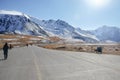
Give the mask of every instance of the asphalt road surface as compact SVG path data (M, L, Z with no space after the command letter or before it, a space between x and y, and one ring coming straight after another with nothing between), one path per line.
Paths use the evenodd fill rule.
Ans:
M28 46L30 47L15 48L11 50L9 50L9 55L7 60L2 60L3 57L2 52L1 50L0 52L0 80L120 80L120 56L115 55L97 54L92 53L76 52L64 51L50 50L41 48L34 46Z

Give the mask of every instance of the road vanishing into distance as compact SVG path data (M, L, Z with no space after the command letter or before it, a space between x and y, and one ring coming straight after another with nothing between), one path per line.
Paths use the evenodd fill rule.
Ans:
M9 55L7 60L2 60L3 56L2 53L4 52L0 51L0 80L120 80L120 56L116 55L97 54L92 53L78 52L63 51L51 50L38 47L34 46L31 46L27 47L14 48L11 50L9 50Z

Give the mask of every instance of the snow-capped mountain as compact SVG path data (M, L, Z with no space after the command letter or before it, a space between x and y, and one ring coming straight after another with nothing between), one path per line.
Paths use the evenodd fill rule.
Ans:
M120 28L116 27L104 26L102 27L101 27L93 31L89 31L92 32L90 33L96 36L100 41L111 41L120 42Z
M76 31L81 35L87 37L89 37L98 41L100 40L96 37L96 36L92 34L88 31L80 29L81 28L76 28Z
M59 20L41 20L33 18L32 20L36 22L41 26L42 26L44 30L48 32L51 36L58 36L62 38L69 39L77 39L82 40L86 42L96 42L99 40L97 38L93 38L92 34L91 36L87 34L88 35L84 34L83 34L76 30L76 28L75 28L64 21L57 19Z
M10 11L0 10L0 33L14 34L18 34L33 35L37 35L41 36L39 35L46 36L56 36L66 39L76 39L88 42L94 42L98 41L98 40L92 37L85 34L85 35L77 31L75 28L64 21L60 20L40 20L36 18L32 17L20 12L14 11Z
M47 36L47 33L40 27L42 26L40 26L36 23L32 21L31 20L29 16L23 13L15 11L10 11L0 10L0 33L4 33L17 34L33 35L35 35Z
M86 31L79 28L76 28L72 26L66 22L58 19L59 20L40 20L34 17L29 16L23 13L15 11L10 11L0 10L0 31L1 35L2 33L19 34L31 35L46 36L58 36L58 37L70 40L75 39L73 40L78 40L82 41L80 40L87 42L94 42L103 41L107 41L112 42L110 41L120 42L120 28L114 27L110 27L104 26L92 31Z

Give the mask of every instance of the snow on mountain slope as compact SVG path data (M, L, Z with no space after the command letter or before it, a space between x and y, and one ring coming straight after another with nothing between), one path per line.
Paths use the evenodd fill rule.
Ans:
M48 36L48 35L61 37L62 38L69 39L73 40L72 39L80 40L88 42L93 42L98 41L94 38L90 37L86 35L80 34L80 32L76 31L76 29L75 28L64 21L57 19L59 20L40 20L36 18L32 17L20 12L14 11L10 11L0 10L0 33L4 33L17 34L34 35L43 36Z
M58 36L58 37L66 39L75 41L75 39L78 40L88 42L96 42L101 41L106 42L104 41L109 42L120 42L120 28L114 27L112 27L104 26L92 31L88 31L82 30L79 28L75 28L69 24L64 21L57 19L59 20L40 20L34 17L29 16L23 13L15 11L10 11L0 10L0 32L1 34L5 33L16 34L35 35L40 36Z
M3 14L6 15L4 14L9 15L15 15L26 16L24 17L29 18L29 16L23 13L16 11L12 11L0 10L0 14Z
M55 34L56 35L58 35L64 38L65 37L71 37L72 34L74 30L75 29L66 23L60 20L54 21L56 20L46 20L48 21L42 20L42 22L41 26L43 26L45 30L48 30L46 31L51 32Z
M83 36L92 38L98 41L100 40L96 37L96 36L89 33L88 31L82 30L80 28L76 28L76 32L77 32L81 35Z
M87 34L86 36L82 34L79 33L81 32L76 31L76 29L75 28L64 21L57 19L59 20L51 20L53 19L49 20L41 20L34 18L32 18L32 21L36 22L41 26L42 26L45 31L46 31L51 35L52 33L52 36L58 36L62 38L69 39L73 40L72 39L80 40L88 42L95 42L99 40L92 37L89 37Z
M0 10L0 33L4 33L19 34L32 35L36 35L47 36L47 33L36 23L30 20L30 17L28 15L15 11L10 11Z
M120 34L119 36L120 32L120 28L107 26L102 26L104 27L101 27L93 31L91 31L92 34L96 36L96 37L102 41L106 41L104 42L109 41L114 41L112 42L116 41L114 42L120 42Z
M53 37L53 35L56 36L54 35L64 38L69 39L73 40L71 39L76 39L88 42L100 42L98 41L107 42L120 42L120 35L117 34L120 34L120 28L115 27L111 27L105 26L99 28L95 30L91 31L87 30L89 31L82 30L79 28L75 28L64 21L60 20L41 20L34 18L35 19L31 19L36 22L43 27L43 29L47 31L51 36L51 33Z

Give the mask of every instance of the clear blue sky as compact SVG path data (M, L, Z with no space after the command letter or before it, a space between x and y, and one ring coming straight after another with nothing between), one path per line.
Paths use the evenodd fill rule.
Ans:
M71 25L75 27L79 27L83 29L94 29L103 25L114 26L120 27L120 0L101 0L103 1L97 0L0 0L0 9L3 10L14 10L22 12L32 16L37 17L37 18L46 20L51 19L55 19L55 20L59 19L63 20L67 22Z

